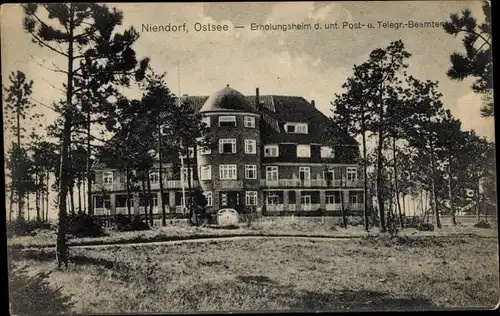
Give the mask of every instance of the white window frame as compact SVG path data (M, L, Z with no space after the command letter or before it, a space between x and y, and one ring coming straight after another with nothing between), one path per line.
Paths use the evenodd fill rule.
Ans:
M264 148L264 156L267 157L278 157L279 155L279 145L265 145ZM275 149L275 154L273 154L273 152Z
M250 206L256 206L258 202L258 198L257 191L246 191L245 200L245 205Z
M104 171L102 174L103 184L106 185L112 185L114 180L113 173L112 171ZM108 180L111 179L110 181Z
M206 127L208 128L212 125L210 125L211 119L209 116L206 116L202 118L202 122L205 123Z
M245 165L245 179L257 179L257 165ZM253 172L253 177L250 177L250 172Z
M211 191L208 191L203 193L207 201L207 206L213 206L213 195Z
M200 168L200 180L212 180L212 178L211 165L201 165Z
M158 184L159 182L160 177L159 176L159 172L155 171L156 172L150 172L149 177L150 183L153 184Z
M269 181L278 181L279 179L279 170L278 166L266 166L266 180ZM274 178L274 174L276 175Z
M312 199L311 201L311 195L309 194L303 194L305 195L301 195L301 198L300 203L303 207L304 205L310 207L311 207L312 203L311 204ZM304 203L304 199L305 201L307 196L308 203Z
M230 144L232 145L232 149L231 153L236 153L237 148L236 147L236 139L219 139L219 153L223 154L227 154L229 153L225 153L223 149L224 149L224 144Z
M249 116L245 116L244 119L244 127L249 128L255 128L256 126L255 121L256 123L255 117Z
M297 153L297 157L302 158L307 158L311 157L311 147L310 145L300 144L301 145L297 145L297 150L296 148ZM303 152L304 150L305 152L305 153Z
M357 168L355 167L347 167L346 175L347 181L357 181ZM351 176L354 175L354 177Z
M245 148L245 153L248 154L255 154L257 153L257 149L256 148L257 144L256 140L250 139L246 139L244 140Z
M237 123L236 116L219 116L218 119L218 123L219 127L221 127L220 123L223 122L234 122L234 127L238 126L237 125Z
M220 180L237 180L237 165L235 164L222 164L220 165L219 166L219 174Z
M306 123L286 123L284 127L286 133L307 134L308 134L308 124ZM290 126L292 126L294 127L294 131L288 131L288 127Z
M337 202L335 202L336 192L329 192L325 194L325 198L326 204L331 205L336 205L341 204L341 198L340 194L343 194L343 192L338 192L339 197L339 201ZM333 203L328 203L328 198L330 198L331 196Z
M334 158L334 153L333 148L332 148L328 146L321 146L320 151L321 158Z

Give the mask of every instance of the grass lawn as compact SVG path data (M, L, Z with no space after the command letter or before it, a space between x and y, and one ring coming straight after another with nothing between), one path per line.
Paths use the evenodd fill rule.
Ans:
M449 238L435 237L379 237L314 241L287 239L218 240L209 242L119 247L115 246L99 249L71 248L72 262L68 271L60 271L55 268L55 255L52 249L24 251L13 250L10 257L15 267L26 266L28 275L52 271L47 279L50 289L62 288L59 293L41 296L39 301L32 293L29 300L40 315L43 308L35 306L52 301L53 309L84 313L232 311L295 310L324 310L339 311L458 308L492 308L498 303L499 289L498 243L496 239L456 235ZM27 301L26 297L12 303L13 313Z
M249 225L245 223L241 223L238 229L218 229L203 227L193 227L188 225L186 221L175 221L165 227L156 227L147 231L120 232L114 231L109 231L107 236L91 238L71 238L68 242L72 245L106 244L115 243L132 243L152 241L163 241L190 238L242 235L291 235L314 236L347 237L361 237L379 235L378 228L373 228L367 233L362 225L351 226L344 230L339 224L340 218L336 217L313 218L301 217L264 217L259 220L253 222ZM485 237L499 237L497 228L490 229L474 228L472 224L453 226L443 219L443 228L430 232L421 232L414 229L405 229L397 234L401 236L441 236L474 235ZM32 236L25 236L8 238L8 245L12 247L27 248L49 246L54 246L56 241L56 231L40 230Z

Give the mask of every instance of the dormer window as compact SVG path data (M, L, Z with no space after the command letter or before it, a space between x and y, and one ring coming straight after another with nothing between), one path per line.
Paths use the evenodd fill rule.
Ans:
M307 134L308 132L308 124L306 123L286 123L285 126L284 126L287 133L296 133Z
M236 127L236 116L219 116L219 126L222 127Z
M279 155L279 146L277 145L265 145L264 148L264 156L267 157L278 157Z
M310 145L297 145L297 157L311 157L311 154Z
M321 155L321 158L334 158L334 152L332 148L327 146L322 146L320 151Z

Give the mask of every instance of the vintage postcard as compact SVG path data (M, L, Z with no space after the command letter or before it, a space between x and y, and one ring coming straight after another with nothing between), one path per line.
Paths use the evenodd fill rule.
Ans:
M11 315L186 313L326 312L496 309L500 293L494 120L491 3L479 1L386 1L167 3L43 3L5 4L1 6L1 47L9 298Z

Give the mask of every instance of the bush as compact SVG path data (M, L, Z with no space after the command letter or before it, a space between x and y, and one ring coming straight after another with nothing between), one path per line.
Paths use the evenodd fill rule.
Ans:
M113 228L119 231L135 231L148 230L151 228L150 227L146 222L142 221L141 216L137 214L132 217L129 217L125 215L115 215L112 221L113 221Z
M33 220L27 221L23 218L19 218L12 221L7 222L7 237L34 235L36 230L45 229L49 230L53 228L50 223L44 222L37 220Z
M103 228L97 218L84 213L80 213L78 214L74 214L68 215L67 221L66 232L76 237L99 237L105 235Z
M419 223L416 225L416 229L420 231L434 231L434 225L433 225L430 223Z
M484 220L481 220L475 224L474 223L474 227L479 228L491 228L491 224L490 224Z

